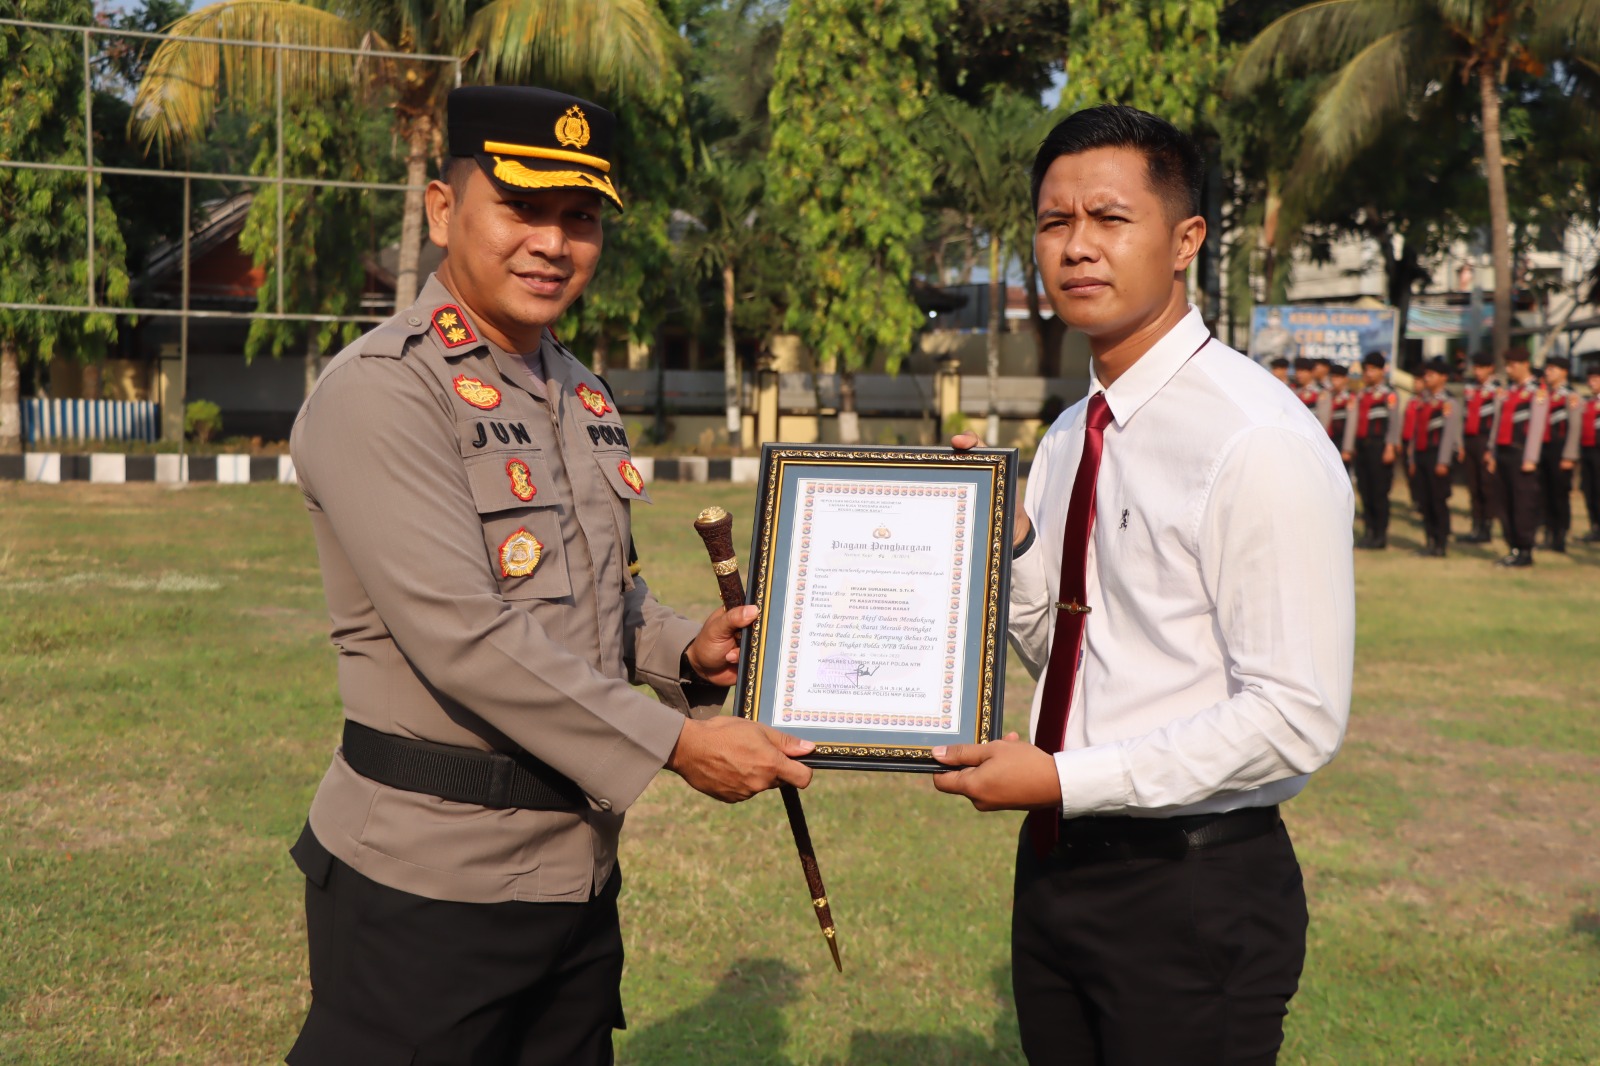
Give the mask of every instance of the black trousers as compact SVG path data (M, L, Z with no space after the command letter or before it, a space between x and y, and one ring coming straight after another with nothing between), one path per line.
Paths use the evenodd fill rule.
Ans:
M1497 480L1486 469L1484 459L1485 435L1466 436L1464 470L1471 508L1473 532L1487 531L1499 512Z
M1496 451L1496 474L1504 507L1502 521L1506 541L1513 550L1532 551L1540 514L1540 489L1537 472L1522 472L1523 448L1516 446L1499 446Z
M1419 489L1422 524L1428 543L1444 547L1450 534L1449 500L1453 481L1448 470L1450 457L1446 456L1447 473L1441 476L1435 472L1440 460L1437 448L1417 452L1414 465Z
M1368 534L1376 538L1386 538L1390 514L1390 494L1393 482L1394 464L1382 462L1385 441L1377 437L1367 437L1355 441L1353 458L1358 493L1362 503L1364 525Z
M302 1030L286 1061L297 1066L611 1066L613 1029L624 1027L619 993L624 953L617 912L620 871L589 902L472 904L428 899L377 884L330 855L306 828L292 853L307 878L306 905L312 1003Z
M1276 1062L1288 1001L1295 994L1304 960L1307 914L1301 871L1282 822L1270 834L1172 857L1075 861L1060 849L1044 860L1035 856L1029 833L1023 831L1018 852L1012 932L1013 983L1023 1048L1031 1066L1263 1066Z
M1546 444L1542 449L1537 471L1539 480L1542 503L1542 524L1552 540L1560 542L1565 540L1571 526L1571 497L1573 482L1572 470L1560 469L1562 444Z
M1589 523L1590 530L1600 532L1600 447L1580 448L1579 468L1581 472L1581 488Z

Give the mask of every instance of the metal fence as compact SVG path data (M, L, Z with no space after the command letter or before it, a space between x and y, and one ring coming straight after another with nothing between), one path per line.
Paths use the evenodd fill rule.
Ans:
M285 217L284 187L297 186L354 188L369 193L403 194L416 187L406 184L289 177L285 167L284 124L285 94L282 55L292 52L307 52L414 63L451 65L456 86L461 83L462 57L178 35L0 17L0 32L32 31L76 35L82 42L84 146L82 163L50 163L24 159L0 159L0 168L82 173L87 217L84 251L86 281L81 301L58 300L0 301L0 308L11 310L179 319L178 389L187 389L190 319L271 320L312 323L345 322L376 324L388 316L376 314L330 315L285 308L284 270L278 271L273 311L196 310L191 307L190 259L193 210L192 185L196 179L275 188L277 211L274 253L276 262L284 263ZM97 163L94 150L93 65L96 37L165 41L188 41L218 46L265 49L276 55L274 172L270 175L108 166ZM183 211L182 256L179 307L107 305L96 292L96 248L94 231L95 201L108 193L94 188L97 173L181 181ZM181 414L185 395L159 397Z
M147 401L76 400L26 398L21 401L22 437L27 446L67 442L110 441L140 441L153 442L159 439L161 431L160 404Z

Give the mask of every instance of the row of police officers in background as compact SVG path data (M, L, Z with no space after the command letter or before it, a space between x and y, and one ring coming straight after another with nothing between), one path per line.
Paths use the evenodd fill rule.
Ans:
M1348 368L1325 359L1273 360L1270 368L1314 412L1355 476L1365 528L1357 548L1386 549L1392 485L1396 468L1403 469L1426 536L1418 555L1443 558L1451 535L1449 501L1455 470L1463 472L1471 504L1472 531L1455 539L1468 544L1492 541L1491 522L1498 517L1509 549L1500 566L1532 567L1536 533L1544 529L1543 548L1565 553L1572 520L1573 471L1578 470L1590 529L1580 539L1586 543L1600 542L1600 363L1589 369L1587 396L1570 386L1570 360L1551 356L1536 376L1525 348L1512 348L1505 354L1505 380L1496 377L1494 357L1483 353L1472 358L1467 381L1459 392L1450 389L1450 367L1442 358L1425 362L1417 391L1406 400L1389 383L1386 356L1373 351L1363 359L1355 382Z

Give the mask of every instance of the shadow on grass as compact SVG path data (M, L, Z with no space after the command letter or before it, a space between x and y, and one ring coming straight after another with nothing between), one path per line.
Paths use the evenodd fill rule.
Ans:
M1570 926L1572 932L1587 937L1596 948L1600 948L1600 911L1588 910L1575 913Z
M789 1038L784 1009L797 998L801 977L793 968L776 959L741 959L726 973L715 990L698 1004L641 1029L628 1040L618 1060L624 1066L715 1066L726 1062L743 1066L803 1066L784 1050ZM998 1015L993 1039L974 1031L928 1034L928 1032L853 1030L845 1059L827 1057L817 1066L998 1066L1022 1062L1007 968L1000 967L993 974Z

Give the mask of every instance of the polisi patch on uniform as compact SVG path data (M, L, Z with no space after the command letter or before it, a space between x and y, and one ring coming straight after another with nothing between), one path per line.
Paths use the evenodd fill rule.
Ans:
M530 501L536 494L537 490L531 479L531 472L527 463L520 459L513 458L507 462L506 469L512 494L518 499L525 502Z
M635 466L628 460L622 460L618 465L618 469L623 479L636 494L642 493L643 485L643 478Z
M533 572L541 560L543 545L524 528L520 528L503 541L498 551L502 577L525 577Z
M627 447L628 443L624 429L619 426L614 426L604 423L597 423L588 425L587 430L593 444L598 446L602 443L623 447Z
M483 410L492 410L501 403L500 391L490 385L485 384L481 380L463 375L458 375L453 381L454 390L466 403Z
M459 308L454 305L443 305L433 312L432 321L446 347L452 348L475 342L477 338Z
M576 386L575 391L583 406L597 417L603 417L611 408L603 394L591 388L586 384L581 383Z

